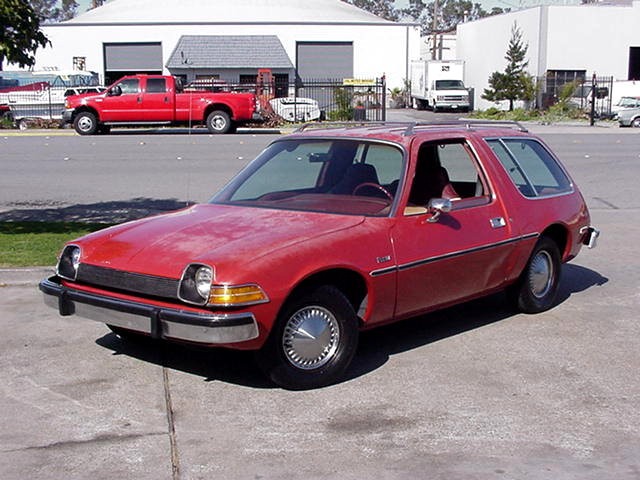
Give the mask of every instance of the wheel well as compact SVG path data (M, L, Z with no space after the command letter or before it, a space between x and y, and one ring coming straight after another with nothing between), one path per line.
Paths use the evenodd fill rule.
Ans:
M541 236L545 236L550 238L556 243L561 254L562 258L565 258L567 252L566 251L568 243L568 232L566 228L560 225L556 224L550 226L542 232Z
M83 107L76 108L73 113L73 119L75 119L77 115L84 112L88 112L94 114L96 118L97 121L100 121L100 117L98 113L95 109L85 106L81 106Z
M215 103L216 104L212 104L207 107L204 113L204 117L203 121L206 121L207 118L211 112L218 110L223 111L229 115L230 119L233 119L233 112L229 106L225 104Z
M360 306L367 294L367 288L366 283L360 274L348 269L333 269L317 273L305 279L298 285L293 290L289 295L288 299L294 298L305 290L309 290L322 285L332 285L342 292L348 300L357 314Z

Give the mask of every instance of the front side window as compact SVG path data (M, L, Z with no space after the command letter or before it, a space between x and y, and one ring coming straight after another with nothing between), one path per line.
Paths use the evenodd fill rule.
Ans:
M565 193L572 191L572 186L569 179L557 162L544 146L536 140L528 138L507 138L486 140L510 176L512 180L522 194L527 197L549 196Z
M461 208L465 206L472 206L489 202L489 191L483 175L479 168L472 150L465 140L460 139L432 142L425 142L419 147L415 173L409 197L409 206L426 206L432 198L444 198L452 200L455 208Z
M129 79L125 79L118 83L118 87L119 86L123 94L127 94L138 93L140 90L139 84L139 80L134 78Z
M210 202L258 207L372 216L388 216L391 212L404 169L403 152L400 148L392 145L367 141L346 139L290 139L273 143Z

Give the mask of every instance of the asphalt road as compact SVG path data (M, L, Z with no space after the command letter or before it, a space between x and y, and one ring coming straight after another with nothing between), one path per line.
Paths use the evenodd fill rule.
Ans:
M591 207L593 223L604 231L598 249L585 251L564 269L559 306L535 317L513 313L504 306L501 294L364 334L346 382L310 392L287 392L265 382L249 353L193 350L178 346L139 345L122 342L99 323L61 316L44 306L35 285L45 270L0 270L0 320L3 334L0 370L0 478L5 479L233 479L528 479L623 480L640 478L640 331L638 324L640 279L637 243L640 236L640 199L637 192L640 164L640 135L629 130L536 127L567 165ZM273 137L249 134L218 137L199 135L115 135L108 137L0 137L0 220L30 213L70 209L108 213L112 201L126 213L145 203L202 201Z

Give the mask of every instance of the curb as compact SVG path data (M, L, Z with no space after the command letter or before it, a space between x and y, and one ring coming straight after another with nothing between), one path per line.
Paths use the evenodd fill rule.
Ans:
M43 267L37 267L13 268L0 268L0 288L18 286L35 286L44 278L53 274L55 269L53 266Z

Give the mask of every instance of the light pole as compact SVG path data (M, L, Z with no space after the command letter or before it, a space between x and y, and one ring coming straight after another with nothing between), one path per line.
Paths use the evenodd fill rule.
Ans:
M436 52L437 46L436 48L437 42L437 24L438 4L438 0L434 0L433 10L432 27L433 36L432 49L432 58L434 61L437 57Z

